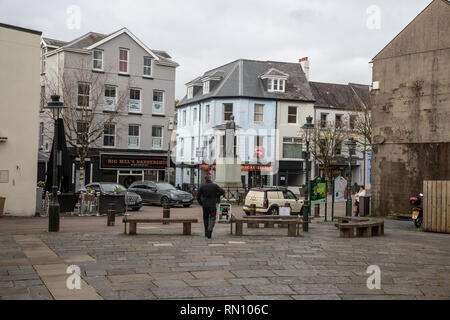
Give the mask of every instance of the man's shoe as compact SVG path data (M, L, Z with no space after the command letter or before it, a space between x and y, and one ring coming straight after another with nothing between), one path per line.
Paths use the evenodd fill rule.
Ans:
M206 235L208 239L211 239L212 235L212 232L208 232L207 235Z

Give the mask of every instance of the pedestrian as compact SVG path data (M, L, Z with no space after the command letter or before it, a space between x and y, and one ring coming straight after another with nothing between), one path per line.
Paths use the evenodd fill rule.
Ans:
M203 207L203 217L205 233L205 237L211 240L213 229L214 229L217 213L216 205L219 201L221 196L225 195L225 191L217 185L211 181L211 175L207 174L205 177L205 184L201 185L201 186L197 195L197 200L199 204Z
M360 186L360 188L359 192L357 192L355 196L356 200L355 200L356 212L355 216L359 216L360 210L360 205L359 207L360 201L360 197L365 197L366 195L366 191L364 186Z

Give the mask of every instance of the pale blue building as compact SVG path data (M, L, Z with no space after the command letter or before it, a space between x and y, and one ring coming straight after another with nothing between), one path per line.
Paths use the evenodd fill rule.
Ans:
M187 184L194 185L202 182L207 171L215 177L215 160L218 152L223 144L220 132L213 128L225 124L233 115L239 128L236 137L237 152L242 164L241 178L244 186L270 186L278 183L279 152L276 146L280 138L277 132L277 106L281 101L310 102L314 101L308 82L300 64L279 62L246 60L241 59L212 70L186 84L188 93L177 106L177 113L176 154L176 184Z

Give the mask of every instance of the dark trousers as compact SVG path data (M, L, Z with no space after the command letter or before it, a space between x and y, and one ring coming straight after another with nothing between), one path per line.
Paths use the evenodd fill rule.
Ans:
M203 207L203 217L205 233L206 236L208 232L211 233L212 233L215 225L217 212L216 211L216 207Z

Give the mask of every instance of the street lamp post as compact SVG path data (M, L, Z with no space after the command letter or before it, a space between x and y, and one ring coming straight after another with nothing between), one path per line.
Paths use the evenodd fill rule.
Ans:
M356 144L356 142L353 137L351 137L344 143L347 145L349 154L348 169L349 175L347 183L347 201L346 216L350 216L352 215L351 211L352 205L352 199L351 184L352 176L351 167L351 163L352 155L355 154Z
M60 208L59 203L57 198L58 186L57 177L58 155L58 120L61 110L65 108L63 103L60 100L60 96L55 94L51 96L52 101L48 103L47 109L52 111L55 120L54 127L53 152L53 162L52 191L52 197L51 202L49 206L49 232L59 232L59 220Z
M311 170L310 163L310 156L309 152L310 142L311 135L314 129L314 124L312 123L313 119L310 115L306 119L306 123L302 127L305 133L306 147L305 163L306 169L306 185L305 200L305 204L306 210L303 210L303 231L308 233L309 226L308 222L310 213L309 192L310 170Z

